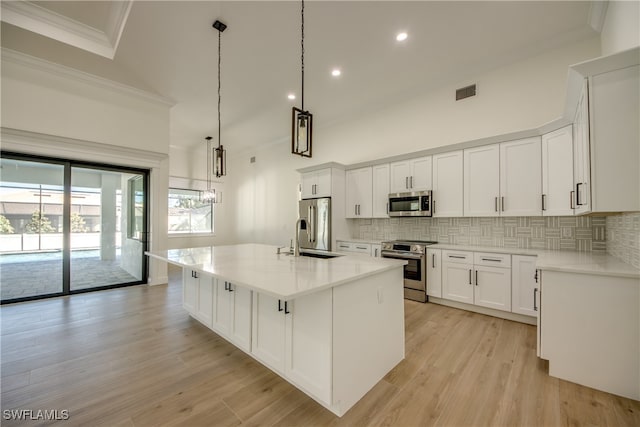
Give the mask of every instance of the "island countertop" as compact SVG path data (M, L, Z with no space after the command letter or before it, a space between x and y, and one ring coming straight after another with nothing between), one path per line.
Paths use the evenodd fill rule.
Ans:
M346 255L325 259L302 256L298 257L282 253L278 255L276 246L260 244L237 244L239 245L210 246L146 252L146 255L183 267L191 268L232 283L281 299L290 299L347 283L352 281L406 265L406 261L387 258L374 258Z

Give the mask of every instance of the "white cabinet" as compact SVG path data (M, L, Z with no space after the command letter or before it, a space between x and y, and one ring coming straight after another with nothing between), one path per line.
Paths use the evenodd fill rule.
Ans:
M529 138L500 144L500 207L502 216L538 216L542 215L541 188L541 141L539 137Z
M210 328L212 327L214 308L214 285L215 279L208 276L201 276L196 279L198 283L198 290L195 316L205 325Z
M512 255L512 307L511 312L531 316L537 316L537 310L538 304L537 299L538 288L536 282L536 256L531 256Z
M432 188L432 160L430 156L390 163L390 193L431 190Z
M542 216L554 216L573 215L574 193L573 184L574 180L573 165L573 129L570 125L542 136Z
M462 251L442 250L442 298L497 310L506 311L511 311L511 259L509 254L477 253Z
M302 174L302 188L301 195L302 199L326 197L331 197L331 177L332 175L331 168L326 168L317 171L309 172Z
M371 244L371 256L377 258L381 257L381 244Z
M346 171L346 193L345 214L346 218L370 218L372 215L372 167L363 168Z
M500 195L500 152L498 143L464 150L464 215L470 217L493 216L499 216L499 211L498 199Z
M342 241L338 240L337 243L337 250L340 252L359 253L368 255L372 255L372 249L371 244L367 243L347 241Z
M258 293L253 293L253 316L252 353L256 358L285 377L304 390L324 402L331 403L332 308L332 290L329 289L289 301L283 301Z
M435 155L432 157L433 167L432 213L434 217L458 217L463 215L463 151L459 150Z
M439 249L427 249L427 271L426 279L427 295L439 298L442 298L442 251Z
M589 78L589 109L591 169L591 212L631 212L640 211L640 128L639 124L640 110L640 66L636 65L595 75ZM580 203L589 203L589 199L581 195ZM636 49L635 57L637 62L639 56Z
M251 291L245 288L237 286L227 281L212 279L215 283L214 287L214 304L212 329L232 342L238 347L249 353L251 346L251 318L252 312L251 308L252 302L251 295Z
M574 133L574 175L575 195L574 203L576 215L590 212L590 163L589 140L589 121L587 90L587 81L585 80L581 94L578 103L573 127Z
M372 166L372 218L388 218L388 197L390 192L389 187L390 183L389 164L384 164L380 165Z
M196 315L198 300L199 283L198 272L194 270L184 268L183 271L183 308L192 315Z

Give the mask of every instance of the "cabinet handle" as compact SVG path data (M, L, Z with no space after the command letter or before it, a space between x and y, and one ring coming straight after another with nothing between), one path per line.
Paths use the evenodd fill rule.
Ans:
M192 269L191 276L192 278L196 277L194 276L194 272Z
M542 211L545 211L546 209L546 195L544 194L542 194Z
M464 259L466 259L466 256L449 255L448 255L449 258Z
M389 204L387 201L386 206L386 213L389 214Z
M358 216L357 215L357 205L354 205L354 215Z
M498 198L496 195L494 203L495 207L495 211L498 212Z
M469 273L469 285L472 285L472 271L470 268Z
M478 286L478 270L475 270L475 285Z
M290 311L288 311L288 303L289 302L285 301L284 306L284 311L285 315L288 314L290 314Z
M534 305L533 309L534 311L538 311L538 306L537 308L536 300L538 289L539 288L534 288Z
M502 196L501 199L501 209L503 213L505 210L504 196Z
M226 280L224 283L224 287L225 291L228 291L228 283Z
M432 203L432 214L435 214L436 210L436 203L435 199Z
M229 282L228 285L228 290L229 292L233 292L234 290L232 286L232 283Z
M413 189L413 176L411 176L410 179L410 188Z
M499 259L483 258L485 257L481 258L483 262L484 261L501 262L503 261L500 259Z
M576 206L582 206L583 204L580 200L580 185L583 185L583 183L577 183L576 186Z
M573 191L570 191L570 209L575 209L574 202L574 197L575 191L571 190Z
M409 177L405 177L405 188L408 189L409 187L408 181Z
M279 298L278 303L278 310L279 312L283 311L281 304L281 300Z
M374 257L378 257L378 248L374 248Z
M367 249L367 247L357 246L356 245L356 249L360 249L362 250Z
M535 272L534 277L536 283L538 283L538 271L536 268Z
M433 268L437 267L435 265L435 254L436 253L432 254L432 268Z

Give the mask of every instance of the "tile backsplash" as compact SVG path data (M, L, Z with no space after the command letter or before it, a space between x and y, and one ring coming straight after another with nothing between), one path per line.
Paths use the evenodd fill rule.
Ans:
M607 252L607 228L610 222L604 217L534 217L466 218L401 218L379 219L357 219L348 221L351 238L379 240L407 239L420 240L432 240L454 244L512 248L569 250L603 252ZM638 244L637 235L639 220L637 216L631 222L636 228L636 249Z
M609 216L606 219L606 252L637 268L640 268L640 212L636 212Z

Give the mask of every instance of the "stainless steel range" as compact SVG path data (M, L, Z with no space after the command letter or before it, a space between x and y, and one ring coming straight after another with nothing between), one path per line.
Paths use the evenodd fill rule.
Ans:
M434 241L402 240L383 242L381 254L382 257L406 260L408 264L404 266L404 298L422 302L427 302L426 285L426 246L438 243Z

